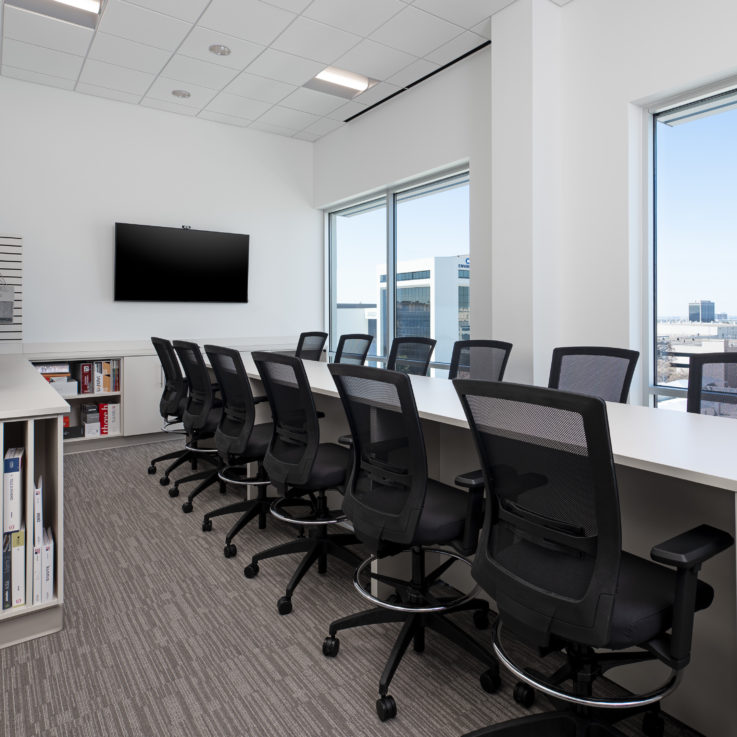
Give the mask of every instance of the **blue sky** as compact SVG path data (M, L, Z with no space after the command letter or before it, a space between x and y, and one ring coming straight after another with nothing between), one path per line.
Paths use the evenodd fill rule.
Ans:
M686 316L690 300L709 299L715 302L716 311L737 315L737 111L727 111L671 127L663 124L657 124L658 294L658 315L663 316Z

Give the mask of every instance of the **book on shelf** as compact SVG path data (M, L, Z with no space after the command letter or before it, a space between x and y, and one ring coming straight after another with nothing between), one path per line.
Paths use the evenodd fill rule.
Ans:
M117 435L121 433L120 414L120 403L108 403L108 435Z
M3 472L3 532L11 532L19 529L22 521L23 501L22 466L24 448L10 448L5 452Z
M64 373L42 374L49 383L64 382L70 379L71 375L69 372L62 372Z
M42 573L41 589L42 593L42 602L45 603L53 599L54 593L54 540L53 533L50 527L44 531L44 542L41 555Z
M108 409L109 407L108 403L101 403L98 405L99 411L100 436L107 436L109 431L108 424L109 414Z
M33 605L42 603L42 582L43 578L42 557L42 546L33 546L33 582L32 601Z
M73 380L54 382L50 385L63 397L69 397L79 395L79 386L77 380Z
M84 437L84 425L74 425L76 426L63 427L63 438L68 439L79 438Z
M83 430L82 437L99 437L101 433L100 421L92 422L86 422L86 421L82 423Z
M40 363L34 364L38 371L43 374L50 374L69 373L70 369L70 364L67 362L55 362L51 363Z
M33 535L32 542L34 548L42 546L43 542L43 477L39 476L34 487L33 504Z
M25 606L26 598L25 584L26 574L25 528L25 527L21 524L21 528L11 533L12 547L11 581L12 601L12 607Z
M73 367L73 377L79 382L79 394L86 394L93 393L94 389L93 384L93 366L92 362L80 362Z
M11 557L12 533L3 533L2 544L2 609L9 609L12 605L11 582L11 571L12 561Z
M87 403L81 406L80 411L80 417L83 422L99 422L99 404Z

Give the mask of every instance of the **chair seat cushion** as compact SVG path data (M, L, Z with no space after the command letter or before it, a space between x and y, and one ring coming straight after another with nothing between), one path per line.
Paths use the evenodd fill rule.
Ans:
M319 445L315 460L307 482L299 487L304 490L320 490L334 488L341 490L346 478L347 472L352 459L352 452L336 444L325 443Z
M413 543L422 545L437 544L446 544L462 536L465 524L468 496L465 491L428 479L423 509L416 529Z
M609 647L619 649L647 642L670 628L672 624L676 574L674 570L628 553L622 553L617 592L611 622ZM713 599L713 588L699 580L696 595L696 611L707 608Z

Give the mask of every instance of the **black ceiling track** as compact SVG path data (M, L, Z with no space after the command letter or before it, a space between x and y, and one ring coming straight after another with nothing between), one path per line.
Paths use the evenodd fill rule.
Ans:
M409 84L370 106L342 121L347 123L363 115L391 99L455 64L490 45L492 41L488 40L487 41L426 75Z

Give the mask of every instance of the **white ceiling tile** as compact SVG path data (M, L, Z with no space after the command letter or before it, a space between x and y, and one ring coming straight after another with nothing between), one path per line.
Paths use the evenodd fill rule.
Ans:
M423 59L419 59L409 65L393 76L386 80L390 83L400 87L404 87L420 79L438 69L440 65Z
M345 125L341 121L336 121L326 118L321 118L321 119L313 123L304 129L304 132L314 134L321 136L325 135Z
M129 103L138 103L142 96L134 94L83 83L78 83L75 88L75 91L94 96L102 97Z
M300 87L324 68L324 64L318 62L271 49L267 49L264 53L249 65L246 71L250 73L295 85Z
M156 99L168 102L174 104L184 105L188 107L193 107L199 110L204 108L213 98L217 94L216 90L190 83L168 77L160 76L153 83L147 93L146 98ZM172 91L176 89L179 90L185 90L190 92L190 97L184 98L178 98L172 95Z
M367 105L362 104L355 101L350 101L327 115L327 117L333 120L344 121L349 118L366 109Z
M259 118L259 122L264 124L280 126L298 131L317 121L319 117L309 113L277 106L274 106Z
M144 94L154 79L154 75L95 60L87 59L79 79L80 83L90 84L140 95Z
M367 36L396 14L406 6L399 0L334 0L314 0L308 9L304 12L304 16L362 36Z
M172 51L178 47L190 28L189 23L137 6L128 4L119 0L108 0L101 19L98 25L98 30L107 33L166 50Z
M299 88L281 101L280 105L286 107L311 113L318 115L324 115L333 111L344 104L345 100L342 98L305 88Z
M424 56L461 33L462 29L449 22L411 6L404 9L371 35L371 39L410 53L420 57Z
M27 70L15 68L3 63L2 70L3 76L25 81L42 84L49 86L57 87L68 90L73 90L75 82L71 79L66 79L54 76Z
M381 82L360 95L355 99L365 105L372 105L382 100L400 90L401 88L395 85L389 84L385 82Z
M464 54L486 43L486 39L470 31L466 31L452 40L427 55L427 59L442 66L457 59Z
M235 77L235 70L182 55L176 53L161 72L162 76L188 84L193 84L219 91Z
M468 29L488 18L492 15L513 2L515 0L466 0L451 2L447 0L415 0L413 7L433 14Z
M243 72L230 83L224 91L234 94L265 102L276 103L298 88L292 85L274 80Z
M292 136L299 132L295 129L277 125L270 124L261 120L251 123L251 128L260 131L285 136Z
M310 4L311 0L263 0L267 3L289 11L298 14L300 13Z
M87 52L94 32L91 28L87 28L10 6L5 6L4 17L4 37L80 56L84 56Z
M361 37L303 17L299 17L276 39L272 48L299 56L329 64L352 48L360 41Z
M293 138L309 142L314 142L318 140L321 136L313 133L309 133L302 131L294 134Z
M205 110L198 113L198 118L199 118L226 124L243 127L249 127L252 121L247 119L215 112Z
M192 31L178 50L178 53L222 66L240 70L244 68L264 50L264 46L231 36L218 31L214 31L197 25ZM232 51L228 56L219 56L209 51L209 47L215 44L225 45Z
M272 106L268 103L251 99L222 92L211 101L207 107L207 111L226 114L251 120L255 119L267 111Z
M88 58L153 74L159 73L170 57L170 52L97 31L88 55Z
M491 40L491 20L490 18L483 21L472 28L470 30L488 40Z
M218 31L263 45L268 45L284 30L295 17L293 13L284 10L264 3L259 0L238 0L234 2L230 0L212 0L210 5L199 21L200 26Z
M334 66L379 80L385 80L416 60L418 58L399 50L388 47L371 40L366 39L362 41L355 47L335 62Z
M6 38L3 42L2 49L2 64L17 68L66 79L76 80L83 63L83 57L41 47Z
M166 101L145 97L140 103L142 106L179 114L191 117L197 115L197 108L180 105Z
M186 21L194 23L208 4L209 0L126 0L126 2L136 5Z

